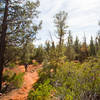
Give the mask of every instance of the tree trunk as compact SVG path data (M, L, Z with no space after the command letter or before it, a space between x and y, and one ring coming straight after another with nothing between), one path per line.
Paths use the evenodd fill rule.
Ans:
M60 35L59 42L59 53L63 52L62 51L62 35Z
M8 10L8 0L5 0L6 4L5 2L5 7L3 20L2 25L2 30L0 34L1 34L0 39L0 90L1 92L2 84L2 78L3 74L4 62L4 56L6 44L6 39L5 41L7 28L7 24Z

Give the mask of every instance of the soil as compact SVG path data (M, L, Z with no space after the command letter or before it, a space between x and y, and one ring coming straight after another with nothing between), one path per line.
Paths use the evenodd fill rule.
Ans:
M0 100L27 100L27 98L28 94L31 89L33 85L33 84L37 82L39 78L37 70L40 68L41 68L42 65L35 66L29 65L28 70L26 73L25 70L24 66L19 66L13 69L14 72L17 73L21 72L25 72L23 85L22 86L21 88L12 90L12 91L4 95L0 98Z

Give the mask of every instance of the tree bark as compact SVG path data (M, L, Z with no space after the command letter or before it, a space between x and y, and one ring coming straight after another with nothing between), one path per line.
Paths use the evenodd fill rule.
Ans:
M3 74L4 62L4 56L6 44L6 39L5 41L7 28L7 24L8 10L8 0L5 0L6 3L5 4L4 15L2 25L2 31L0 33L1 34L0 39L0 90L1 92L2 84L2 78Z

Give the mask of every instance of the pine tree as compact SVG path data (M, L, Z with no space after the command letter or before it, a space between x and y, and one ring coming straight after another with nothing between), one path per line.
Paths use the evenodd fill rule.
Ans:
M50 48L50 43L51 42L47 41L45 43L45 49L47 53L48 54L49 54Z
M21 59L21 64L27 64L31 63L31 61L34 56L35 50L34 46L32 42L26 42L28 43L24 44L21 50L20 61Z
M40 28L41 24L40 22L37 26L37 24L33 22L33 19L37 17L39 13L37 10L37 8L39 5L39 1L35 2L31 2L30 0L25 1L23 0L1 0L5 2L0 3L1 7L0 5L0 12L2 12L2 14L0 16L0 34L1 32L0 37L0 89L1 91L2 78L2 74L5 61L4 63L5 48L7 52L6 43L9 47L9 45L19 46L23 46L23 44L25 44L27 40L30 40L31 41L35 39L36 34L41 27Z
M10 0L6 0L5 2L4 15L2 19L3 19L2 24L3 25L0 25L1 26L0 39L0 90L1 92L2 84L2 75L4 64L4 55L5 51L6 39L7 25L8 9L8 1Z
M97 38L98 42L98 49L97 56L100 56L100 31L99 29ZM99 25L100 27L100 23L99 21Z
M34 59L40 63L42 63L44 59L44 49L42 45L40 45L40 47L39 45L37 49L36 47Z
M64 11L61 11L55 15L54 20L54 24L56 25L57 33L57 34L59 41L57 48L57 54L59 54L58 57L59 59L63 59L64 55L64 47L63 49L64 43L64 37L66 33L68 26L66 23L68 14Z
M76 37L76 39L74 43L75 56L75 60L79 60L80 58L80 46L78 37Z
M97 57L98 49L99 49L98 44L98 40L96 36L95 41L95 52Z
M74 60L75 56L75 53L73 45L73 37L72 39L71 31L69 31L69 36L68 37L67 44L66 55L69 60Z
M90 56L95 56L96 55L95 51L95 47L93 42L93 38L91 36L90 45Z
M85 60L88 56L88 50L86 41L86 37L84 35L84 39L81 49L81 61Z
M66 30L68 27L66 24L67 16L68 14L64 11L60 11L59 14L58 12L54 18L54 22L56 26L57 30L58 37L59 41L59 48L61 48L62 44L63 46L64 40L64 35L66 34Z

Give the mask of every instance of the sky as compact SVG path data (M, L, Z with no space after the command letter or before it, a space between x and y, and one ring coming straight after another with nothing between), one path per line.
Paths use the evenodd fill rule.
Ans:
M44 44L46 40L50 40L51 42L50 34L51 34L54 41L57 42L56 34L56 29L54 23L53 24L54 19L53 17L57 14L55 13L59 13L59 12L64 10L65 11L69 14L68 15L66 22L68 24L69 28L68 27L67 31L70 30L71 30L74 41L77 35L78 36L80 41L82 42L83 41L84 33L87 39L87 42L88 44L92 35L94 39L95 38L100 27L99 28L98 23L100 19L100 0L40 0L40 5L39 9L40 13L39 18L40 19L43 21L42 28L39 32L37 36L37 40L35 42L36 45Z

